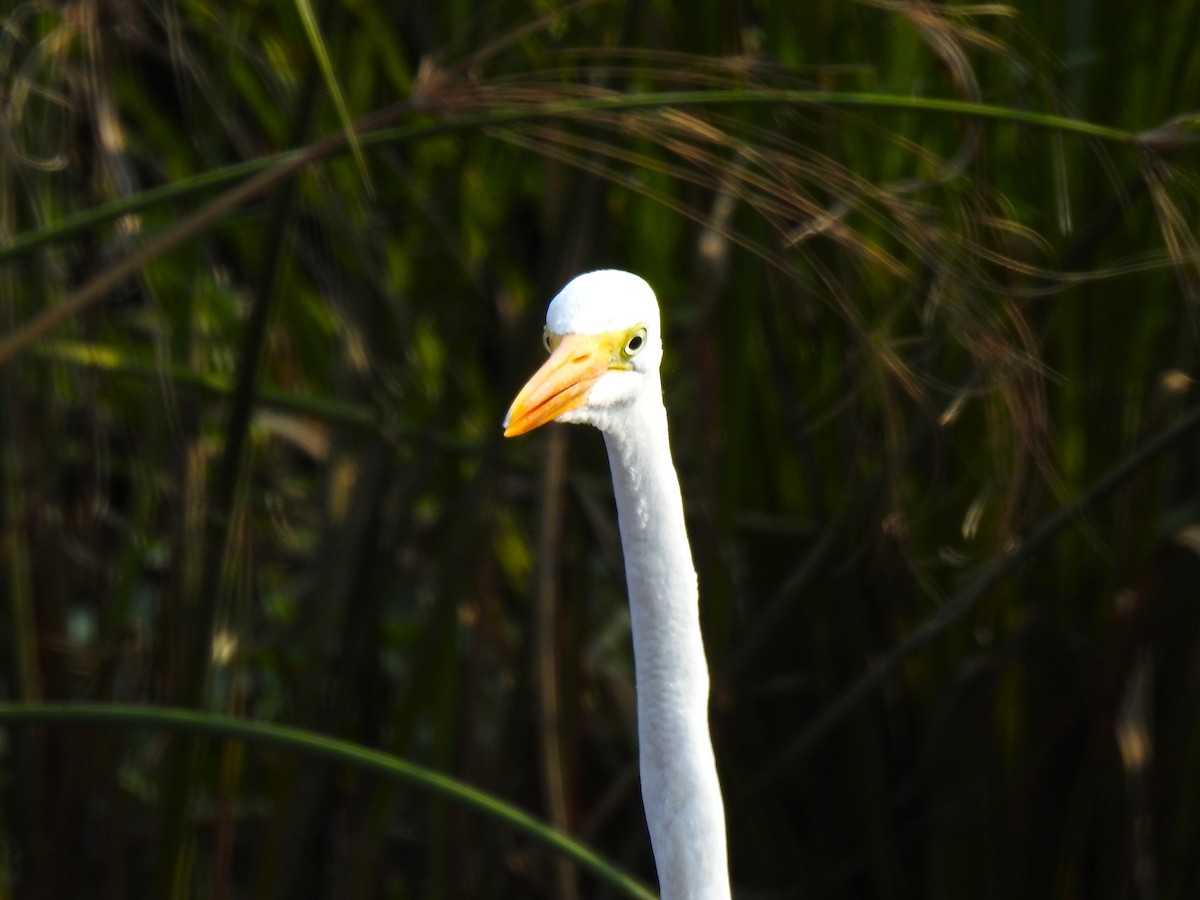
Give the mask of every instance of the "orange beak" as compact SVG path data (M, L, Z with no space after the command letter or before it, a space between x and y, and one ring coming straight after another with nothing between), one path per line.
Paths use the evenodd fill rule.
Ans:
M546 361L524 386L513 402L503 423L505 437L517 436L538 427L583 404L593 384L612 367L623 334L578 335L569 333L561 338Z

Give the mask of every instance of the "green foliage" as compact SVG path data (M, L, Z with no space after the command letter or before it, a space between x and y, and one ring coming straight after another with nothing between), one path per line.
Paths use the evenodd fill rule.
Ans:
M713 686L712 726L727 800L734 885L751 897L1191 897L1200 889L1200 790L1197 405L1200 181L1196 151L1200 5L1177 0L1169 10L1093 1L1015 7L890 3L313 4L252 3L17 5L0 33L0 528L3 761L0 890L17 897L580 897L654 882L636 779L634 693L620 557L604 453L596 434L558 428L508 444L497 423L539 356L543 305L572 273L613 264L641 272L657 288L669 326L665 387L699 575Z

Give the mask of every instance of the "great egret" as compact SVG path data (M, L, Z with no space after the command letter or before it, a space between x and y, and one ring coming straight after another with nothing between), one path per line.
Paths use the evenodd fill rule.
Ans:
M680 487L672 461L659 372L662 350L659 310L654 293L643 279L626 271L604 270L580 275L568 283L549 305L544 335L549 358L520 391L504 420L505 436L516 436L553 420L590 424L602 430L610 462L626 571L635 662L640 768L643 799L663 900L728 900L730 895L723 805L708 725L709 678L699 623L697 581L686 532Z

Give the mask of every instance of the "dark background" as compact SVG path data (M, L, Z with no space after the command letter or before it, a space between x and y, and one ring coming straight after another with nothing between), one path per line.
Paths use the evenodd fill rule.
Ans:
M712 728L727 804L733 877L739 898L1188 898L1200 893L1200 456L1197 100L1200 96L1200 4L1097 2L973 6L875 2L336 3L260 2L81 2L7 7L0 44L0 690L6 703L86 702L175 707L304 728L426 765L536 814L651 885L654 877L636 780L634 697L622 568L603 444L595 432L557 426L508 442L498 426L511 397L540 361L544 304L573 273L606 265L635 269L656 287L667 323L664 385L696 559L713 684ZM106 726L73 724L58 706L22 723L3 705L0 894L16 897L611 897L617 890L527 834L421 786L261 740L192 739L118 709ZM347 148L347 123L369 117L357 153Z

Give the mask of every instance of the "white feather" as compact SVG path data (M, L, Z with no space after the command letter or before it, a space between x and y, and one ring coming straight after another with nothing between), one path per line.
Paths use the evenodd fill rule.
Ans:
M655 335L659 335L659 309L654 293L646 281L634 274L619 270L598 270L578 276L568 283L552 301L547 311L547 327L556 334L603 334L645 324Z

